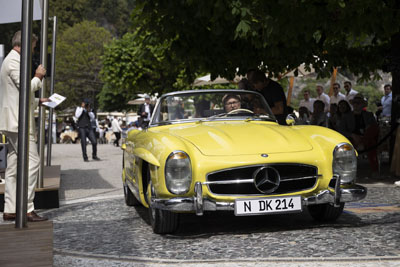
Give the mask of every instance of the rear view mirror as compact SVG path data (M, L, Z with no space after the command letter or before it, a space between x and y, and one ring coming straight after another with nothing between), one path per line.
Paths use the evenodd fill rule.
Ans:
M290 115L287 115L286 120L286 124L290 126L294 125L295 123L295 119L292 115L288 114Z

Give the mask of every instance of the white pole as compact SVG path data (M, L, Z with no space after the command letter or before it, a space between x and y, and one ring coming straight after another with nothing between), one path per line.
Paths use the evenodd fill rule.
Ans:
M0 44L0 67L1 67L4 57L5 53L4 52L4 45L2 44Z
M39 121L38 146L40 161L37 188L43 188L44 186L43 178L44 170L44 157L45 135L45 124L46 114L44 106L39 106ZM43 0L42 10L43 10L42 14L41 37L40 49L41 55L41 63L43 67L47 69L47 61L48 29L48 0ZM40 91L40 98L46 98L46 89L47 87L46 78L43 78L43 83L42 87Z

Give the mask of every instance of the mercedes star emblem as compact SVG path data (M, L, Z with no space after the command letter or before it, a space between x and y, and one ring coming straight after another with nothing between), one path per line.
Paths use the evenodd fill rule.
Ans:
M255 187L262 193L266 193L265 194L273 192L279 187L280 183L280 177L279 173L275 168L268 166L264 166L259 168L253 173L253 178Z

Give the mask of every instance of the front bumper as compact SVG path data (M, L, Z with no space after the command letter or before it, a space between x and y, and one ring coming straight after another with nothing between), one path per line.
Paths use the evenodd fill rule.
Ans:
M198 181L195 185L195 195L192 197L179 197L166 199L162 199L153 197L151 199L151 206L155 208L176 212L194 212L198 215L203 215L203 211L218 211L225 210L234 211L235 207L235 202L220 202L204 198L202 192L202 184ZM343 202L351 202L360 200L366 197L367 189L360 185L354 184L345 188L340 188L340 179L337 179L335 187L333 190L328 189L322 190L315 194L308 197L302 197L302 205L305 206L329 203L336 206Z

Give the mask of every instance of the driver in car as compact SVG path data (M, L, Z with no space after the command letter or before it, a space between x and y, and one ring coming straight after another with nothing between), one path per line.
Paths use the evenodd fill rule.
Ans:
M225 111L228 113L234 110L242 108L241 107L241 100L240 96L231 94L227 95L225 95L222 100L224 105Z

